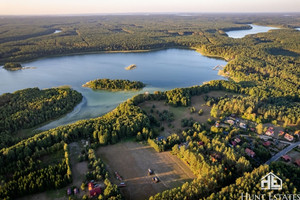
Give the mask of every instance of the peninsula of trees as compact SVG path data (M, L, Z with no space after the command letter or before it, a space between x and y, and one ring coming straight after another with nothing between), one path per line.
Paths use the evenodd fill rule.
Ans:
M82 99L82 95L78 92L69 88L53 88L49 89L41 90L37 88L27 88L29 89L20 90L13 93L5 93L0 96L0 148L2 148L13 144L19 140L12 135L18 130L31 128L47 121L58 117L72 110Z
M83 87L88 87L93 89L104 90L118 91L125 90L125 91L132 90L139 90L146 86L146 85L139 81L134 81L117 79L113 80L109 79L98 79L90 81L83 85Z

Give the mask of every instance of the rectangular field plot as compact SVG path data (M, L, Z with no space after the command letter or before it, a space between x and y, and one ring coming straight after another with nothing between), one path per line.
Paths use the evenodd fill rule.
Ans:
M165 190L180 186L186 181L190 181L195 178L194 174L191 171L184 163L175 156L172 155L168 152L157 153L154 149L147 145L133 142L124 142L113 145L98 148L97 154L105 163L110 173L112 182L118 185L121 181L117 180L115 176L116 171L123 179L126 184L126 187L120 188L126 199L136 200L149 198L149 197ZM153 183L152 179L155 175L161 180L157 183ZM153 170L154 174L149 176L147 173L149 168Z

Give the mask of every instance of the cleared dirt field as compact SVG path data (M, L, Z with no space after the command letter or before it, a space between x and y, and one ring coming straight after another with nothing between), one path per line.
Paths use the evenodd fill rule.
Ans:
M97 154L105 163L111 175L111 181L117 185L121 182L115 178L114 172L118 172L123 178L127 186L121 189L121 191L124 195L126 199L138 200L147 198L159 192L182 185L185 181L190 181L195 178L194 174L190 170L184 163L175 156L172 155L168 152L158 153L152 148L150 146L139 143L131 142L122 142L117 144L101 147L97 150ZM147 172L148 167L154 170L155 175L160 178L160 183L153 183L151 179L154 175L148 176Z
M190 118L192 117L195 121L202 123L206 123L208 118L210 118L210 115L211 107L205 105L205 102L203 98L205 95L213 97L220 97L225 95L226 93L229 97L233 95L234 94L222 91L214 91L198 96L193 96L191 99L191 105L188 107L175 107L168 105L166 105L164 101L147 101L140 104L139 106L148 113L150 113L150 110L154 104L155 106L153 114L157 119L159 119L157 114L156 112L158 109L161 113L163 110L167 110L173 113L174 113L174 121L170 123L175 127L170 127L168 126L169 122L163 122L162 124L164 127L164 132L159 134L166 136L167 136L173 133L180 133L182 128L181 125L181 120L185 118L189 119ZM195 113L191 113L189 107L193 107L197 108ZM203 110L203 114L199 117L198 112L201 108Z

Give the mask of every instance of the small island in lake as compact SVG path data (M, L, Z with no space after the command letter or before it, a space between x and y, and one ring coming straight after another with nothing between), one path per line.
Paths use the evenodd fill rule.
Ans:
M131 90L139 90L146 86L145 85L145 84L139 81L133 81L117 79L116 80L106 79L98 79L87 82L86 84L82 85L84 87L88 87L93 89L106 90L117 91L126 90L124 91Z
M20 63L16 63L11 62L7 63L4 63L6 64L2 67L5 69L14 71L17 70L21 70L23 68L21 64Z
M137 66L135 64L131 64L133 65L128 65L130 66L124 68L127 70L132 70L136 68Z

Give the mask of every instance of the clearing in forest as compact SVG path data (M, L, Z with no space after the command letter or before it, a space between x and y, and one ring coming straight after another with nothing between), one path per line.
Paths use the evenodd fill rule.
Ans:
M231 93L223 91L213 91L200 95L191 97L191 105L187 107L177 107L171 106L165 103L165 101L147 101L140 104L138 105L145 111L150 114L150 110L153 109L153 115L158 121L159 119L157 112L157 111L162 112L166 110L173 113L174 115L174 121L170 122L164 121L162 123L163 128L164 126L164 131L159 135L167 136L171 135L173 133L180 133L183 129L181 126L181 120L184 119L188 119L193 118L194 121L202 123L206 123L208 118L211 118L210 113L211 109L212 108L206 105L205 106L204 96L215 97L220 97L225 95L226 93L228 97L229 97L233 95L233 93ZM195 107L196 111L193 113L189 112L191 107ZM203 110L203 114L199 116L198 112L201 108ZM153 108L153 104L154 106L156 108ZM171 126L168 125L171 124Z
M111 176L110 180L117 185L121 182L115 178L115 172L117 172L124 180L126 187L121 188L121 191L124 195L126 199L138 200L141 199L146 199L159 192L176 187L181 186L182 184L195 178L195 176L188 167L187 165L169 152L157 153L152 147L140 143L130 142L122 142L117 144L101 147L97 151L97 155L104 161ZM160 179L160 183L154 183L151 178L156 176ZM152 169L154 171L154 175L147 176L148 168Z

